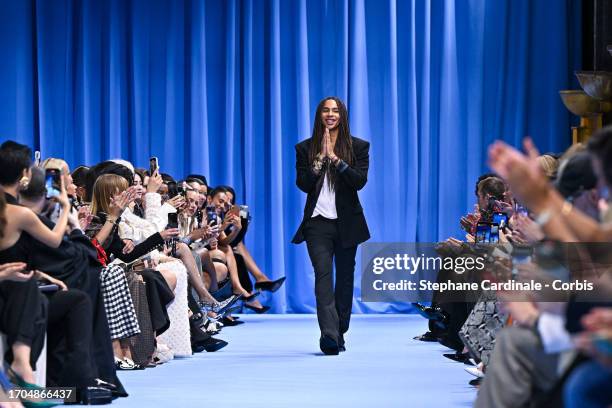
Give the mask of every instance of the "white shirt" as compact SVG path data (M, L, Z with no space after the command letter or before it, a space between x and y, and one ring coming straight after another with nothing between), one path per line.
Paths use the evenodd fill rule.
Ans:
M574 346L570 335L565 327L565 316L545 312L540 314L537 324L537 328L541 338L543 347L546 353L557 353L572 349Z
M323 184L320 193L314 210L312 216L313 217L320 215L328 219L337 219L337 215L335 199L335 191L331 189L328 180L327 173L325 173Z

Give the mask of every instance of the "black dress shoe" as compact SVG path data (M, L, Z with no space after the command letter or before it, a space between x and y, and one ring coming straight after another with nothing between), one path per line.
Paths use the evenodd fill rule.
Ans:
M200 342L200 345L203 346L204 350L208 352L215 352L223 348L228 345L228 342L218 339L211 337L210 338L202 342Z
M243 321L236 320L236 318L230 318L226 316L221 321L224 327L230 327L240 325L246 323Z
M428 331L422 335L418 336L415 336L413 339L426 342L436 342L439 340L438 339L432 332Z
M113 397L112 392L108 388L102 387L89 386L84 388L78 388L76 391L76 401L68 404L97 405L108 404L112 403Z
M333 339L328 336L322 336L320 340L320 348L322 352L326 355L338 355L339 353L339 347L337 342Z
M455 352L457 353L451 353L443 354L443 356L457 362L465 363L467 360L469 363L469 354L467 353Z
M481 385L483 378L477 378L469 381L469 385L471 385L478 388Z
M273 281L257 282L254 284L255 289L272 292L272 293L277 291L283 284L286 278L287 277L283 277Z

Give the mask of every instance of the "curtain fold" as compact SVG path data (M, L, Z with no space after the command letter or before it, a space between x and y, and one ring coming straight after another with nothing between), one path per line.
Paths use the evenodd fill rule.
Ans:
M179 178L189 173L204 173L212 185L229 184L236 188L238 202L248 204L253 218L246 241L261 269L272 278L287 275L287 283L279 293L267 300L276 312L314 312L313 275L305 247L289 244L301 218L305 197L295 186L295 144L310 136L315 107L324 96L337 95L348 104L352 134L371 141L369 182L360 194L374 242L434 241L453 236L462 238L457 219L474 205L474 181L486 168L486 147L497 137L517 145L526 134L532 136L543 151L561 151L569 145L572 119L558 97L558 90L579 87L572 76L580 61L580 1L514 0L496 1L474 0L215 0L1 1L0 19L0 123L0 140L13 139L41 149L43 157L64 157L73 167L119 156L145 167L149 156L159 156L161 170ZM357 259L355 312L409 311L410 305L366 304L360 302L360 263Z

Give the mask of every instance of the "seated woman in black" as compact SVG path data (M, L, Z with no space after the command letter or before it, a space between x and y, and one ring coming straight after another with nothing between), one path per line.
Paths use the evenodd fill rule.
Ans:
M56 225L52 230L45 226L31 210L17 205L17 196L21 180L26 181L29 177L31 151L28 147L8 140L0 146L0 184L5 194L0 200L0 263L19 262L29 263L31 252L30 248L33 240L37 240L49 246L57 248L60 244L65 233L70 205L62 182L61 192L57 199L61 206L61 211ZM14 378L30 383L34 382L33 366L42 348L46 323L45 302L38 290L36 281L32 279L24 282L0 282L0 331L6 333L9 346L12 352L12 361L10 361L10 371Z

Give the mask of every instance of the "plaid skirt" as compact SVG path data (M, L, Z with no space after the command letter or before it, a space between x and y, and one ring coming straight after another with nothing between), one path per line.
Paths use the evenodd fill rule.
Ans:
M100 276L103 299L111 336L112 340L128 338L140 333L140 329L136 313L123 267L119 265L109 265L102 269Z

